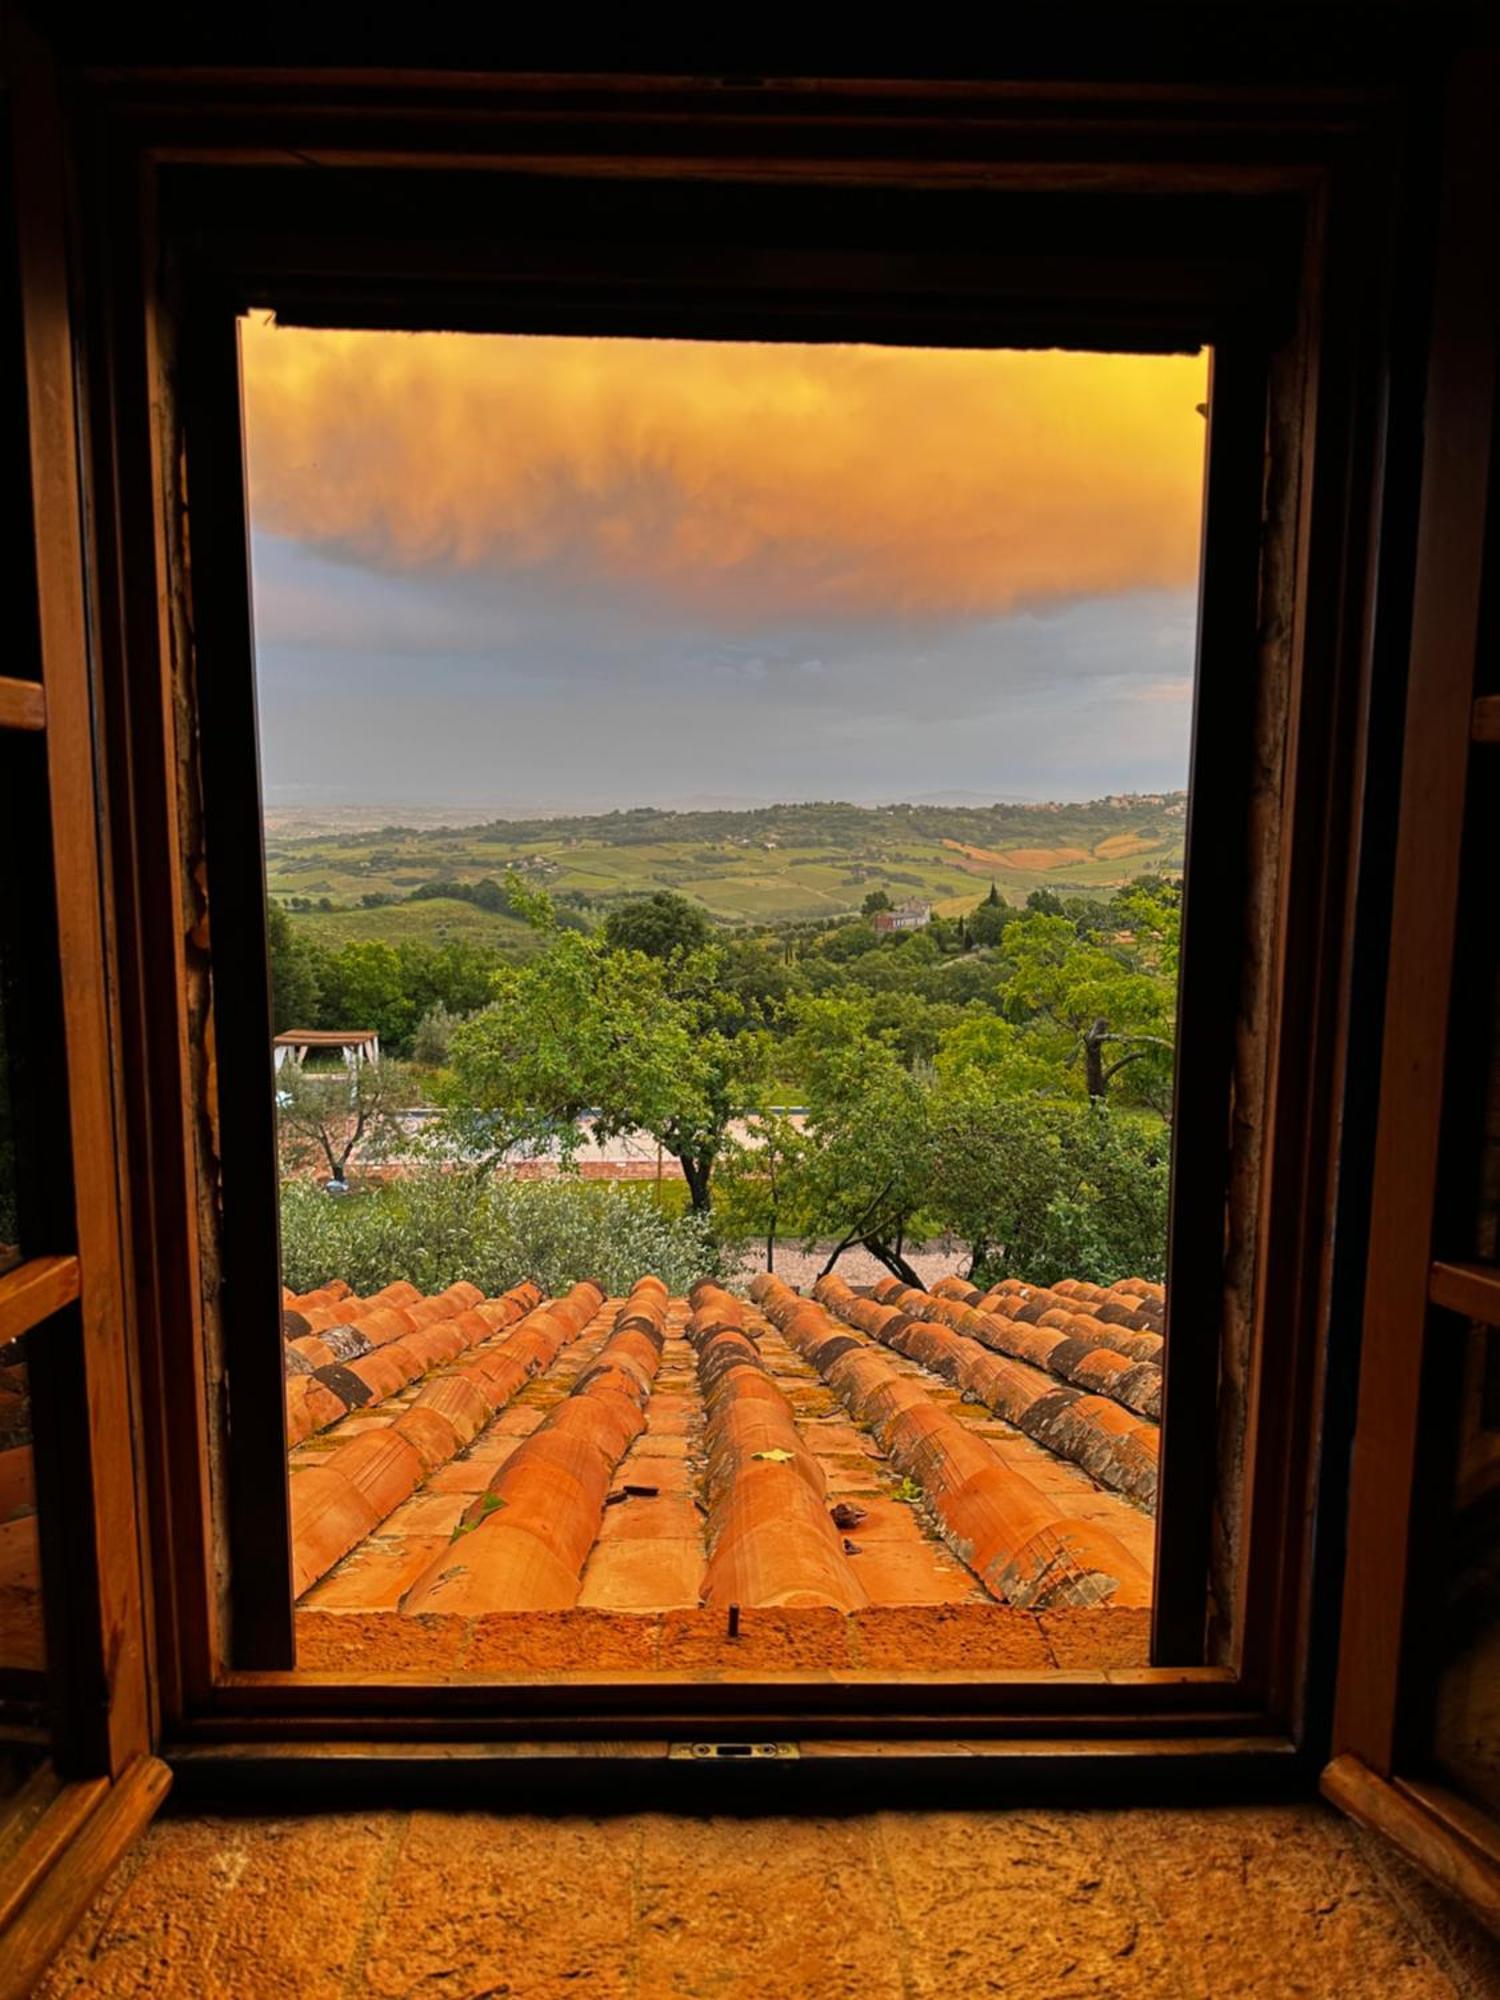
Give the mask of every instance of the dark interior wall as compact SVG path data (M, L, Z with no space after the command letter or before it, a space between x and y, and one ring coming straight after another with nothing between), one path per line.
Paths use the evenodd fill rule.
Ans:
M27 8L67 64L156 68L415 70L609 76L613 73L704 78L747 92L786 78L1058 81L1061 85L1303 82L1310 85L1379 84L1482 33L1492 11L1479 0L1302 0L1302 4L1254 5L1237 0L1003 9L1000 27L974 19L891 29L866 14L855 26L802 21L792 29L762 22L727 35L699 20L655 26L632 15L590 21L585 39L575 29L518 21L512 9L491 13L453 4L410 10L351 5L311 8L276 3L230 12L188 4L105 6L74 0L48 5L26 0Z

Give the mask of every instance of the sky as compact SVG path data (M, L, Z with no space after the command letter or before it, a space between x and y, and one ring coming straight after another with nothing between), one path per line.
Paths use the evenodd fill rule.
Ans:
M242 338L263 781L267 809L434 808L488 816L837 798L857 801L1076 799L1186 785L1198 572L1208 358L293 329L250 317Z

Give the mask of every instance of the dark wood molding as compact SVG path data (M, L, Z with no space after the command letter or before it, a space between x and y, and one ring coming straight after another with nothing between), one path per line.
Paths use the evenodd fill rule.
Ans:
M1433 1305L1489 1326L1500 1326L1500 1269L1483 1265L1437 1261L1431 1267L1429 1278L1429 1299Z
M1257 771L1257 888L1273 937L1291 944L1260 977L1251 1029L1266 1056L1280 1020L1317 1033L1297 1058L1258 1076L1275 1215L1309 1214L1255 1309L1268 1392L1259 1405L1243 1376L1246 1540L1255 1564L1254 1676L1183 1687L1205 1716L1283 1730L1310 1665L1299 1641L1314 1559L1305 1534L1328 1306L1321 1259L1343 1084L1337 1010L1347 989L1347 917L1366 653L1354 606L1369 589L1364 521L1379 424L1343 330L1362 324L1361 367L1377 367L1382 320L1368 289L1391 189L1394 96L1377 91L1310 101L1251 91L1230 133L1211 92L1175 102L1167 145L1159 105L1124 87L1106 100L1018 87L980 92L963 117L915 87L654 95L651 79L615 79L604 107L581 84L412 95L398 78L279 96L276 79L144 83L122 72L96 79L119 257L117 352L130 360L114 410L123 595L136 603L121 666L131 733L148 749L209 719L207 759L253 740L241 477L230 335L237 306L266 305L309 323L410 324L438 309L445 323L497 329L1171 347L1219 344L1215 448L1240 535L1209 550L1215 680L1199 721L1206 753L1265 759L1243 722L1273 649L1284 673L1265 701L1309 704L1282 722L1286 760ZM228 1517L209 1513L205 1469L224 1442L212 1392L221 1351L159 1288L148 1333L157 1398L150 1424L175 1459L159 1517L191 1603L211 1597L226 1528L250 1595L232 1606L227 1650L208 1621L187 1620L169 1727L255 1734L278 1709L312 1729L335 1698L368 1715L381 1690L221 1669L289 1660L288 1598L269 1589L282 1520L237 1520L237 1507L261 1503L281 1414L262 1340L275 1236L258 1060L234 1066L253 1148L251 1199L234 1203L240 1249L172 1232L206 1300L238 1280L223 1323L231 1378L239 1339L262 1341L235 1398ZM1208 1222L1177 1233L1172 1288L1202 1342L1171 1377L1157 1659L1203 1658L1206 1517L1217 1454L1210 1400L1222 1376L1213 1336L1223 1305L1227 1134L1247 1078L1234 1072L1247 945L1214 901L1249 850L1244 785L1224 777L1195 806L1198 889L1187 921L1196 973L1183 1001L1195 1088L1182 1116L1213 1156L1180 1190ZM150 980L150 939L172 935L174 884L208 881L206 937L234 952L232 976L214 980L216 1045L246 1047L261 1000L254 950L262 889L252 774L204 770L206 859L172 821L177 785L194 781L192 751L145 772L144 810L178 844L159 882L134 859L133 952ZM567 1698L516 1689L410 1685L385 1720L457 1706L501 1732L548 1708L562 1728ZM1277 397L1288 471L1274 524L1277 569L1256 652L1267 414ZM139 1062L146 1116L175 1159L186 1060L177 1044ZM1015 1698L1018 1728L1037 1733L1042 1715L1125 1715L1086 1678L1058 1676L1048 1696ZM709 1697L619 1680L599 1690L608 1713L661 1714ZM172 461L182 440L192 461L192 593L170 527L186 513ZM196 705L190 652L212 638L217 720ZM1030 213L1031 246L998 227L999 203L1040 203ZM1243 1175L1246 1233L1263 1239L1262 1185ZM884 1698L883 1718L921 1717L912 1683ZM210 331L189 357L179 338L190 310ZM1001 1725L1008 1692L997 1686L975 1710ZM132 403L135 378L150 382L155 430ZM151 562L129 523L156 519ZM839 240L857 206L866 242ZM129 1033L162 1015L143 1003Z
M64 1786L16 1860L14 1881L21 1894L7 1895L7 1878L0 1876L0 2000L26 2000L54 1955L68 1937L116 1863L148 1825L171 1787L172 1771L156 1757L139 1756L113 1782Z
M1500 296L1493 260L1473 255L1474 243L1486 240L1500 187L1500 150L1495 141L1493 93L1499 70L1493 60L1473 60L1454 79L1429 370L1408 690L1356 1432L1352 1459L1340 1663L1332 1745L1387 1778L1403 1768L1403 1735L1413 1724L1403 1698L1413 1566L1413 1523L1419 1504L1422 1410L1471 738L1485 568Z
M1500 1935L1500 1859L1465 1836L1462 1828L1468 1811L1455 1799L1450 1810L1437 1810L1438 1788L1423 1791L1391 1783L1368 1768L1359 1758L1347 1753L1330 1762L1321 1776L1321 1790L1332 1804L1385 1839L1443 1890L1460 1899L1485 1926Z
M1500 696L1489 695L1476 698L1472 713L1471 733L1473 742L1479 745L1491 745L1500 744Z
M43 731L46 726L46 704L43 689L39 683L0 675L0 730Z
M49 1763L36 1769L19 1792L6 1800L3 1834L0 1838L0 1941L13 1920L109 1790L109 1780L101 1778L64 1783Z
M814 1813L889 1809L1015 1808L1023 1803L1090 1807L1150 1800L1163 1805L1305 1795L1310 1781L1305 1761L1285 1736L1183 1736L1152 1741L1103 1735L1084 1741L1069 1733L987 1742L952 1735L902 1741L880 1730L862 1737L794 1736L759 1729L740 1735L701 1725L676 1736L659 1733L630 1740L521 1739L437 1744L386 1734L339 1740L288 1737L174 1747L169 1754L179 1801L209 1809L283 1809L286 1801L316 1796L331 1810L431 1802L504 1810L611 1812L626 1795L657 1810L712 1814L747 1810ZM712 1755L716 1743L774 1742L787 1754L767 1760Z
M79 1297L78 1259L70 1254L32 1259L0 1276L0 1344L13 1340Z
M46 765L68 1090L68 1125L80 1290L62 1334L67 1350L49 1355L34 1401L51 1428L42 1524L58 1556L47 1576L48 1651L59 1693L57 1756L73 1775L116 1775L149 1746L151 1730L136 1482L134 1399L128 1353L126 1187L117 1119L116 1031L96 764L95 655L91 644L90 567L85 536L76 329L68 256L68 147L58 76L41 43L16 14L6 18L15 160L17 234L41 667L47 702Z
M1244 904L1236 893L1249 875L1250 758L1260 677L1255 608L1261 568L1261 506L1267 431L1267 358L1264 351L1227 348L1214 354L1209 410L1197 657L1183 900L1183 943L1175 1082L1161 1462L1157 1512L1152 1656L1163 1663L1204 1659L1215 1497L1219 1481L1219 1425L1211 1419L1217 1403L1225 1312L1225 1215L1230 1196L1232 1124L1225 1111L1244 993Z
M285 1477L266 1477L269 1463L284 1464L287 1450L279 1234L279 1190L265 871L237 318L231 301L213 288L190 290L183 312L180 367L166 399L179 427L176 441L191 494L191 657L180 659L176 698L195 719L205 851L199 870L207 894L202 926L212 962L212 1031L218 1056L211 1081L216 1153L199 1164L215 1223L217 1336L222 1348L216 1452L224 1468L230 1604L222 1656L236 1668L289 1668L294 1660L289 1491Z

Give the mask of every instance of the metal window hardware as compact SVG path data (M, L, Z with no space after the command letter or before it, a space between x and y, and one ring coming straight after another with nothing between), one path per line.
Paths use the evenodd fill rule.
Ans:
M693 1742L671 1743L669 1751L669 1758L702 1761L794 1760L800 1757L800 1746L794 1742L760 1742L728 1741L724 1742Z

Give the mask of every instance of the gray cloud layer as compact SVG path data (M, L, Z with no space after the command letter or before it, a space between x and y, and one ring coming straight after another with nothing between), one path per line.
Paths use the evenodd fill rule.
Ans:
M1195 617L1194 592L1157 590L1066 600L1005 616L798 620L776 615L726 631L647 594L546 572L518 576L379 574L262 533L253 547L264 778L267 804L482 806L498 813L840 796L866 802L954 793L1016 798L1078 797L1185 785Z

